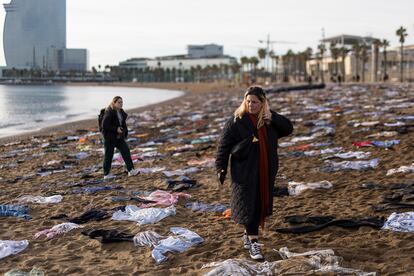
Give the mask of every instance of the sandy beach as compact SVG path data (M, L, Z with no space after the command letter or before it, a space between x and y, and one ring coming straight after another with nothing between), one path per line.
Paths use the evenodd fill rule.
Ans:
M129 110L130 144L131 153L137 156L136 168L165 168L157 172L128 177L122 164L112 167L117 179L110 182L99 182L102 178L102 146L95 119L70 123L19 136L0 139L0 204L17 204L23 195L42 196L63 195L62 202L46 204L26 203L31 220L20 217L0 217L0 240L28 240L29 244L23 252L0 259L0 274L16 268L29 272L34 266L48 275L203 275L213 268L202 268L205 264L233 259L251 260L248 253L242 246L241 237L244 230L219 212L206 212L194 211L186 207L186 203L197 202L228 205L230 197L230 174L223 187L217 187L215 170L210 161L215 157L217 141L224 122L241 102L244 88L225 84L152 84L141 86L185 91L184 96L155 105ZM341 266L382 275L414 275L414 232L402 232L365 226L349 228L332 225L308 233L294 234L279 232L275 229L295 227L284 220L286 216L330 216L337 220L355 220L371 217L387 219L391 213L412 212L413 172L386 173L402 166L410 166L414 161L414 124L410 117L414 112L414 88L408 85L349 85L341 87L333 86L323 90L285 92L269 95L272 109L285 115L294 122L295 129L293 134L279 141L279 172L275 182L278 188L288 188L290 182L312 183L329 180L333 187L303 190L298 195L274 196L274 215L268 219L260 240L267 263L283 260L276 251L283 247L297 253L320 249L333 249L336 255L342 258ZM133 197L142 197L148 192L159 190L169 191L167 180L177 180L179 176L167 177L164 172L190 168L196 168L195 172L185 174L197 184L183 192L192 197L181 197L175 205L176 213L153 224L138 225L135 221L111 220L112 215L126 205L140 205ZM151 248L135 246L132 241L102 243L81 233L87 230L103 229L120 231L132 235L151 230L165 237L171 235L171 227L184 227L198 234L204 241L181 253L167 253L168 259L158 265L151 255ZM83 227L49 239L45 237L35 238L36 233L67 221L51 218L63 214L70 218L79 216L89 210L105 211L108 215L102 220L85 222ZM378 165L364 170L332 169L333 164L343 161L366 161L378 158ZM335 275L335 273L317 273L302 266L286 265L279 268L278 275ZM359 159L341 159L333 154L360 151L370 157ZM400 140L393 146L382 147L372 143L363 148L354 142L369 141L381 141ZM388 204L389 194L398 194L407 206ZM91 192L85 188L111 186L106 190ZM377 209L385 204L387 208Z

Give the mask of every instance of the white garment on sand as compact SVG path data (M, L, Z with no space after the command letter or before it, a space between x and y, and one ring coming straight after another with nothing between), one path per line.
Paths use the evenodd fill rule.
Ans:
M61 235L70 231L74 229L81 228L83 228L83 226L73 223L67 222L69 223L63 223L53 226L52 228L43 230L35 234L34 237L36 239L43 235L44 235L49 239L53 238L59 235Z
M49 197L37 196L26 195L19 198L18 199L19 202L22 203L37 203L42 204L55 203L59 203L62 201L63 197L64 196L58 195L54 195Z
M301 193L305 190L312 189L329 189L333 187L333 186L330 181L323 180L325 181L315 182L313 183L297 182L292 181L288 182L288 189L289 195L294 196L295 196Z
M382 229L386 229L395 231L404 232L414 232L414 212L397 213L395 212L389 216L387 220L384 224L382 228Z
M155 245L152 251L152 256L156 262L158 264L164 261L168 258L164 253L171 252L177 252L181 253L187 250L193 246L202 243L204 240L198 234L185 228L179 227L171 227L169 230L178 236L170 236L165 239L161 240L157 245Z
M414 163L413 163L409 166L402 166L397 169L392 169L388 170L386 176L391 175L397 173L413 173L414 171Z
M4 258L10 255L14 255L19 253L25 249L26 249L29 243L28 240L12 241L14 240L0 240L0 259Z
M113 220L119 220L136 221L139 225L150 224L154 224L167 217L176 214L176 207L172 206L165 208L140 208L134 205L127 205L124 212L120 210L115 212L112 217Z

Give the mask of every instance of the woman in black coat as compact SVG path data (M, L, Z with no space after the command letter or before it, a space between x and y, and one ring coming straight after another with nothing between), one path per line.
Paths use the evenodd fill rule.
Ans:
M251 86L245 93L243 102L236 110L233 117L226 123L219 143L216 161L216 167L220 183L223 184L227 171L229 156L231 161L231 171L232 185L231 208L232 218L238 223L244 225L245 231L243 238L244 248L249 249L250 255L253 259L264 259L258 241L259 226L264 227L265 218L272 214L273 200L273 190L275 179L278 169L278 157L277 153L278 139L292 133L293 126L289 119L275 112L270 110L268 101L263 89L258 86Z
M104 179L108 180L116 177L110 173L110 171L115 147L119 150L126 165L128 172L128 176L132 176L136 175L140 172L134 168L129 148L125 140L128 134L128 130L126 125L127 113L122 109L123 105L123 99L119 96L115 96L105 111L102 122L102 132L104 140L104 159L103 163Z

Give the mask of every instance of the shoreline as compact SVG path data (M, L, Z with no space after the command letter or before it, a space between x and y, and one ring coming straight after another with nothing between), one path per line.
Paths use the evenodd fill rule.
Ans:
M126 110L127 113L134 113L146 111L156 106L167 106L195 94L210 92L219 92L216 90L224 88L223 84L219 83L215 84L207 83L193 84L195 83L149 83L145 84L137 83L69 83L64 86L104 86L108 87L112 86L114 87L149 88L168 90L174 90L183 92L184 94L175 98L152 104ZM41 129L4 137L0 137L0 146L9 143L29 139L34 136L38 137L56 135L54 134L85 129L97 128L97 118L93 119L86 119L49 126Z

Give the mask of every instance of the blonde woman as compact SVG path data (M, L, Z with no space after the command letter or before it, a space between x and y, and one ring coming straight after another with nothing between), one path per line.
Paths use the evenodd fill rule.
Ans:
M223 184L226 176L229 158L231 159L231 170L232 186L231 205L232 219L244 226L243 245L245 249L249 249L250 257L256 260L263 259L261 248L262 244L258 243L259 233L259 226L264 227L266 217L272 215L274 182L278 169L278 157L277 153L278 139L293 133L293 126L289 119L271 110L263 89L258 86L252 86L247 89L242 103L235 111L233 116L225 125L218 147L216 162L216 166L219 183Z
M134 168L129 148L125 140L128 134L128 130L126 124L127 114L123 109L123 99L119 96L115 96L105 111L102 122L102 132L104 140L104 159L103 164L104 180L109 180L116 177L110 173L111 166L114 153L114 148L117 148L120 152L127 168L128 172L128 176L133 176L139 174L139 171Z

